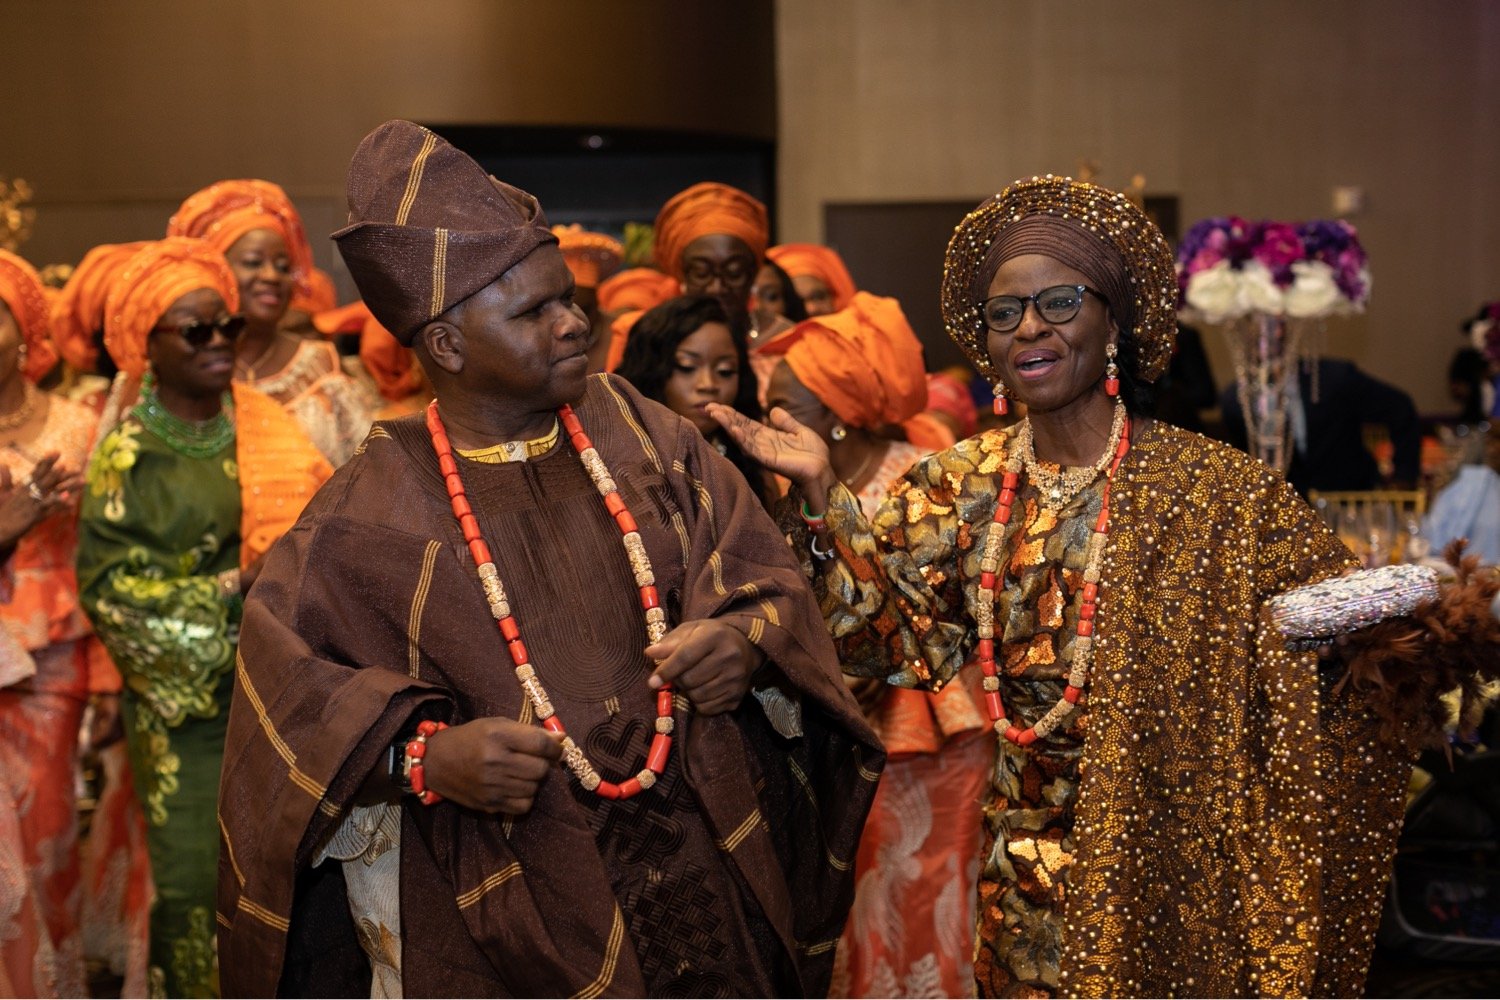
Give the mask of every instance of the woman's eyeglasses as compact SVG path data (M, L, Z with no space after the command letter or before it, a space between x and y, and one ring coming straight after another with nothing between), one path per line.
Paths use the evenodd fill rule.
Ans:
M980 310L985 324L992 332L1003 333L1014 331L1021 324L1027 302L1032 303L1041 317L1049 323L1064 323L1074 318L1081 309L1084 293L1090 293L1108 304L1104 296L1082 284L1051 286L1029 296L997 296L980 303Z
M228 341L234 342L246 325L245 317L241 315L226 315L214 321L195 320L181 325L162 325L153 328L151 332L177 332L192 349L198 350L210 343L216 331Z

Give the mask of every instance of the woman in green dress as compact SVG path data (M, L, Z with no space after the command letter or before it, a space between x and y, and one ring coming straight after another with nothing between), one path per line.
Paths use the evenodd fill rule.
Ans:
M149 824L147 840L157 894L151 915L150 986L154 995L217 996L214 903L218 861L217 792L243 594L253 580L268 537L284 530L329 470L304 437L288 446L282 442L291 422L274 403L252 393L230 393L236 337L242 327L235 279L219 253L199 239L172 238L145 246L127 265L108 296L105 343L122 376L140 381L140 400L100 442L91 460L80 514L78 576L82 603L125 681L122 708L135 783ZM273 524L242 499L264 494L282 500ZM236 424L257 429L252 447L237 437ZM282 465L269 482L262 465L269 454Z

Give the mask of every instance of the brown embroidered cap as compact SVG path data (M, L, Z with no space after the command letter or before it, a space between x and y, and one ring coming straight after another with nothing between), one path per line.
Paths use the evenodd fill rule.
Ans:
M347 177L349 225L332 235L367 306L378 321L407 347L421 327L498 278L542 244L557 242L535 197L487 175L478 163L429 130L410 122L397 120L382 124L363 139L351 161Z

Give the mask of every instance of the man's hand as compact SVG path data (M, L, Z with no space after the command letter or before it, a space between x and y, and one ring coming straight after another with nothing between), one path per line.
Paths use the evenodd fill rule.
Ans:
M698 713L708 715L724 713L736 708L749 688L751 676L764 660L764 655L737 629L720 621L709 619L686 622L673 629L658 643L647 648L645 653L659 664L648 682L653 689L669 682L691 700Z
M519 815L529 812L540 784L561 756L560 738L540 727L502 718L484 718L439 731L428 738L424 767L426 786L454 803L483 812Z

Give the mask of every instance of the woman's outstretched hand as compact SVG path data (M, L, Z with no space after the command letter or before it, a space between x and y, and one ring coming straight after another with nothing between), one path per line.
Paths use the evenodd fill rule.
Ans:
M708 404L707 411L730 435L745 454L763 466L787 478L800 489L814 513L821 510L828 491L836 481L832 471L827 445L816 433L796 420L780 407L773 407L768 416L769 426L749 419L732 408L721 404Z

